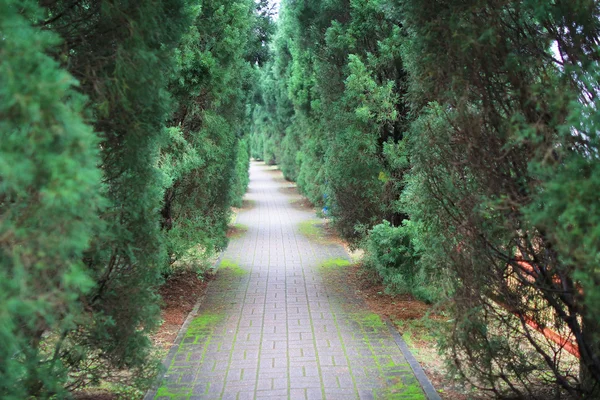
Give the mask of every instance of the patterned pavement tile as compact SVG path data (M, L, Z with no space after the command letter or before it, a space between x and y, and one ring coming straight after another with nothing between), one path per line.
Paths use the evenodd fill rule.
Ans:
M275 179L271 167L254 162L251 167L251 181L247 197L254 207L238 214L238 222L248 227L245 234L232 240L223 257L217 277L211 284L203 301L179 344L173 349L174 355L162 382L155 394L154 399L272 399L426 399L424 392L386 325L357 298L346 290L341 271L349 259L343 247L320 238L306 237L301 232L300 225L314 222L314 214L293 207L287 184Z

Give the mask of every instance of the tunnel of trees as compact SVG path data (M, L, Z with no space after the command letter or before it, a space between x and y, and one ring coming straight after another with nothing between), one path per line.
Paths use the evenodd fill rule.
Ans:
M442 306L451 318L439 338L439 349L456 375L492 397L539 398L537 387L552 386L557 397L600 399L600 2L593 0L283 0L278 15L266 0L0 0L0 398L68 398L69 393L125 369L137 387L147 387L159 368L148 336L160 323L158 290L176 262L198 247L206 259L227 246L226 231L232 206L239 206L247 186L249 157L276 165L331 222L341 237L365 253L363 263L377 273L389 289ZM576 368L564 358L567 343L580 357ZM549 340L546 330L560 333L561 340Z

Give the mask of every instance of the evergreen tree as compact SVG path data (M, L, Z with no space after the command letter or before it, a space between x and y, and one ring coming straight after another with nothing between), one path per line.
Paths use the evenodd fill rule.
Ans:
M443 346L461 376L501 397L512 391L519 397L540 397L535 388L543 378L566 392L597 398L600 371L597 330L597 267L589 256L598 254L596 201L589 196L598 189L592 173L598 167L595 99L599 88L590 78L597 73L599 36L598 5L590 1L558 2L518 2L446 1L434 3L410 0L401 2L409 39L405 46L405 63L410 69L410 100L418 118L411 127L410 152L413 166L410 191L406 192L407 204L411 204L411 218L424 223L422 261L447 272L451 278L455 323ZM581 380L572 374L569 363L560 355L565 349L536 332L548 326L577 343L581 354ZM525 352L519 344L527 343L536 351ZM585 202L586 218L578 211Z
M345 238L355 241L366 236L367 264L376 269L388 285L432 301L441 296L443 290L454 299L455 324L443 346L465 380L471 378L501 397L511 390L519 396L536 396L535 387L545 375L563 391L596 396L598 377L596 294L598 277L593 259L598 252L594 203L597 135L598 5L595 1L555 2L527 1L510 3L474 1L307 1L284 1L273 49L274 59L264 70L253 123L252 153L270 163L278 163L288 179L293 179L315 205L328 206L335 225ZM562 347L546 340L536 331L549 326L574 340L581 352L581 378L574 377L560 355ZM537 351L524 354L516 344L526 342Z
M77 326L62 343L61 356L72 372L68 388L74 389L91 382L110 377L121 368L129 368L131 372L130 383L136 385L136 379L148 379L157 363L150 360L151 346L148 335L159 323L157 287L161 282L161 272L166 259L160 227L159 212L166 179L159 167L160 150L167 140L165 122L170 110L170 102L166 91L169 71L173 68L172 51L189 25L182 0L111 1L113 0L72 2L46 1L48 13L38 24L47 30L57 32L63 39L63 44L54 50L56 58L80 81L80 90L89 96L88 119L100 137L102 192L110 204L101 212L102 228L96 231L83 259L92 275L94 286L82 302L85 312L77 318Z
M200 245L208 255L226 246L226 231L232 204L240 205L248 182L249 151L247 147L243 126L248 117L246 108L252 89L252 80L256 75L255 65L263 62L265 37L269 35L269 14L264 12L265 2L256 5L250 0L235 1L211 0L196 8L195 21L191 29L184 37L176 53L177 67L171 82L171 89L178 106L170 121L171 145L163 151L163 165L168 169L169 181L162 208L163 227L167 232L169 251L171 262L179 258L194 246Z
M300 188L315 205L328 207L336 227L345 238L355 241L361 237L360 232L386 219L398 225L403 217L394 205L398 197L397 186L401 184L404 171L395 169L385 155L386 142L393 147L402 137L402 127L405 123L405 108L400 96L404 88L404 73L400 56L401 31L398 27L398 11L384 1L352 2L349 7L344 1L326 2L284 2L279 23L279 31L274 43L274 63L265 69L262 84L263 99L255 114L254 146L262 146L263 159L268 163L278 162L287 178L297 181Z
M35 24L45 14L35 1L1 0L0 5L0 155L0 398L20 400L33 396L46 398L51 395L65 396L63 385L66 379L66 370L63 364L61 344L67 334L77 327L82 310L79 298L90 290L94 282L82 260L82 256L95 232L101 228L98 212L105 203L100 193L100 181L98 139L82 116L86 98L75 91L78 82L47 54L62 42L55 33L43 30Z
M593 0L554 1L410 0L284 0L275 33L269 1L103 0L62 1L0 0L0 205L0 393L8 399L67 397L68 391L111 377L126 367L131 383L142 388L157 370L147 335L159 324L157 288L175 260L198 249L205 257L224 247L231 205L239 207L248 183L249 155L279 167L315 205L324 208L343 237L366 250L365 265L377 271L387 286L431 302L448 295L454 324L440 342L457 375L498 396L537 397L540 382L554 385L557 393L589 398L600 397L600 279L597 266L600 252L599 153L600 4ZM579 377L572 373L562 346L538 334L547 327L574 342L581 356Z
M209 250L223 246L230 205L239 204L248 182L249 152L242 128L257 66L267 61L266 44L272 28L268 3L251 1L199 3L176 0L111 1L43 1L43 10L33 1L2 0L0 8L0 48L2 133L6 138L0 145L2 236L2 280L1 309L3 345L0 372L2 394L12 398L66 396L65 389L71 390L112 377L126 367L129 384L142 388L157 371L148 335L158 324L158 288L169 259L198 244ZM171 101L170 89L177 104Z

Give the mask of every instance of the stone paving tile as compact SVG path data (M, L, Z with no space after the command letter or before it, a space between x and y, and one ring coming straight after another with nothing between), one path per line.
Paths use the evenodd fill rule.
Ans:
M298 227L301 222L315 219L312 213L292 208L290 196L285 194L285 183L279 183L264 164L253 163L248 198L254 206L240 213L237 221L249 228L244 236L232 240L223 257L229 268L221 268L217 277L210 285L205 298L178 347L154 399L271 399L314 400L333 399L386 399L395 398L425 399L424 395L410 367L386 327L377 316L369 312L361 300L343 291L331 291L319 267L327 260L348 258L344 249L337 244L313 242L300 234Z

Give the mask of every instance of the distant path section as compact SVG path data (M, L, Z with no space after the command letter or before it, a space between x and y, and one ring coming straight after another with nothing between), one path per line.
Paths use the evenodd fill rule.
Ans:
M249 206L237 216L238 230L245 232L232 240L222 259L217 277L210 285L205 298L191 319L186 331L170 352L168 369L160 387L148 397L158 399L308 399L426 399L425 394L387 326L378 316L370 312L365 305L344 282L344 266L348 264L348 257L343 247L320 236L318 224L313 213L293 204L295 197L289 194L289 185L272 168L260 163L252 163L250 188L246 196Z

